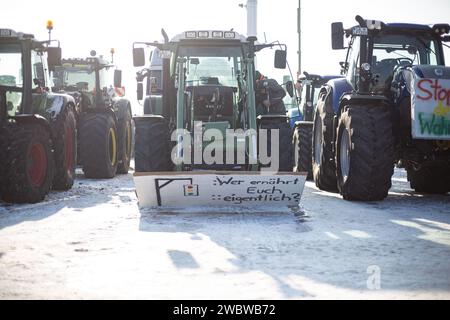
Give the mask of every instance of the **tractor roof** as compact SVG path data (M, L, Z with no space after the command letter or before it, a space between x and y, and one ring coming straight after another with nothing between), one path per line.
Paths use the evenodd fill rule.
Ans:
M106 60L101 57L89 57L85 59L81 58L77 58L63 59L62 61L63 67L64 65L81 66L106 66L111 64Z
M234 42L238 41L243 43L247 42L246 37L234 31L207 30L201 30L197 31L187 31L180 34L171 39L170 43L178 43L186 41L193 41L213 43L214 41L223 43L229 41L234 41Z
M401 23L385 23L381 21L373 20L363 20L361 17L357 16L357 20L361 24L358 26L356 26L352 29L359 31L362 25L363 27L367 26L368 31L377 32L399 33L406 32L411 32L426 33L434 35L439 36L450 33L450 24L436 24L432 26L428 25L421 24Z
M35 39L33 34L26 34L21 32L17 32L11 29L0 29L0 39L3 40L33 40Z

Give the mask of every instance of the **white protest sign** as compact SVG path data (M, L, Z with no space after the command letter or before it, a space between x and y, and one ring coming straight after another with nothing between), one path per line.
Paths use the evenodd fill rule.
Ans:
M307 175L293 173L275 174L230 173L174 172L172 173L150 174L135 174L134 179L140 207L178 207L182 208L189 207L210 206L214 207L221 206L269 206L273 207L290 206L298 206L302 195Z
M414 88L411 99L412 133L413 138L417 139L440 140L450 140L450 80L436 79L415 79Z

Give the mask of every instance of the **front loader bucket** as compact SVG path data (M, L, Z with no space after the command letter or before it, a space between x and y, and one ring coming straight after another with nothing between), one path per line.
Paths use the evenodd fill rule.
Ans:
M245 172L172 172L168 173L136 173L134 177L138 199L141 207L161 207L176 208L199 207L237 207L235 206L272 208L291 207L298 207L306 179L306 174L288 173L273 174Z

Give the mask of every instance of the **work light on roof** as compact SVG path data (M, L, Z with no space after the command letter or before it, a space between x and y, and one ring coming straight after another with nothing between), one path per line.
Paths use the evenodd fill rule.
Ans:
M13 31L9 29L0 29L0 36L3 37L9 37L13 36Z
M189 31L185 33L185 37L189 39L197 38L197 32L195 31Z
M226 32L224 34L224 38L227 39L234 39L236 37L236 33L231 31Z
M207 31L199 31L198 33L198 37L201 38L208 38L209 36L209 32Z
M215 38L223 38L224 36L222 31L213 31L212 33L212 37Z

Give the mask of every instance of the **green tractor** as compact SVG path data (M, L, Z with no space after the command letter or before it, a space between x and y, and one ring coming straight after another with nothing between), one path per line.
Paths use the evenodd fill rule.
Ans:
M82 166L85 177L93 179L109 179L114 177L118 174L127 174L130 168L133 133L131 106L130 101L124 98L125 91L122 87L121 80L121 71L102 57L97 57L93 50L90 57L86 59L62 59L62 66L55 68L54 77L55 91L67 93L75 99L76 105L76 113L78 121L78 128L79 154L78 163Z
M274 44L257 44L255 36L247 38L233 31L187 31L170 40L164 32L165 43L135 43L133 49L134 67L143 67L146 62L144 46L156 47L162 60L162 90L156 90L145 99L146 116L135 118L136 128L135 158L137 179L146 174L160 175L169 172L167 183L162 183L162 178L150 177L142 183L136 183L138 196L141 203L147 203L144 198L147 190L146 181L153 187L156 183L158 196L157 205L161 205L161 192L172 193L167 185L177 180L187 180L186 174L204 172L203 179L209 171L213 179L217 178L213 172L220 174L228 171L228 179L233 179L235 174L256 174L262 170L271 172L270 177L277 181L275 177L279 173L288 172L289 177L293 178L293 153L291 129L285 111L279 114L258 115L256 103L255 54L265 48L281 48L275 51L275 68L286 68L286 51L284 45ZM202 178L196 185L195 178L189 178L192 185L184 185L183 204L189 206L189 200L193 203L200 204L201 195L217 186L218 182L211 182L211 188ZM221 195L211 195L209 205L221 199L232 199ZM258 197L244 196L245 201L257 201ZM142 85L138 85L138 96L142 97ZM266 161L267 155L272 158L272 162ZM288 88L293 91L292 80ZM200 194L200 198L188 197ZM270 201L266 196L262 201ZM302 184L298 178L295 183ZM297 192L302 193L299 186ZM234 135L229 132L242 134Z
M61 49L57 47L49 47L51 41L37 41L32 34L19 33L9 29L0 29L0 152L2 159L0 166L0 193L2 200L12 203L35 203L43 200L51 189L60 190L69 190L74 183L77 148L77 142L75 108L75 101L70 95L56 94L51 91L49 71L54 70L61 62Z

